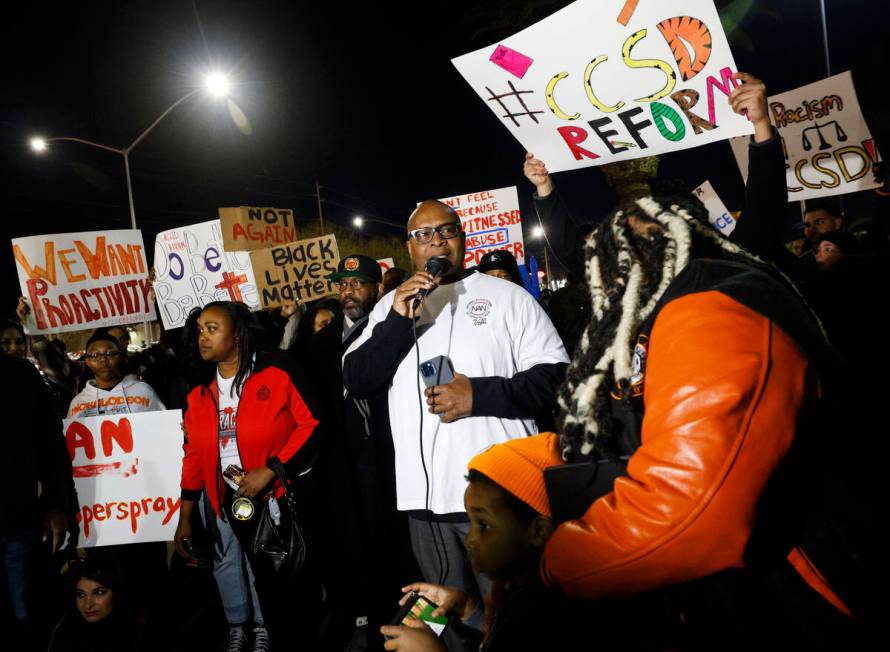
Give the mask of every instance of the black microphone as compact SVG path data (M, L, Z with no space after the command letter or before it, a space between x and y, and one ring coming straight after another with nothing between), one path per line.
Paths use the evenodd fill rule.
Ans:
M434 279L441 277L451 266L450 260L444 256L435 256L429 258L425 266L425 271L432 275ZM412 306L412 312L416 312L424 300L432 289L422 289L415 297Z

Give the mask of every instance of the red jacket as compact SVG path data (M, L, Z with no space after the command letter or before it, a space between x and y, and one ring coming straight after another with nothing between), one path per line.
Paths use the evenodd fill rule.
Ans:
M276 366L269 366L250 374L243 387L239 404L236 430L239 454L245 472L265 466L268 460L276 456L284 464L302 447L318 424L286 371ZM215 378L209 387L199 385L190 392L184 422L185 437L181 487L183 499L198 501L201 490L206 490L212 506L219 514L223 488L219 457L218 428L218 389ZM277 495L283 491L279 485Z
M650 336L643 397L645 408L641 434L642 444L630 458L626 476L615 480L613 491L594 502L581 519L561 524L546 546L541 565L545 581L558 584L569 597L590 599L643 593L745 565L744 553L756 521L756 509L769 479L789 449L799 425L816 401L820 390L813 366L793 339L768 318L718 292L709 290L670 301L656 317ZM843 612L844 606L797 548L788 559L812 587Z

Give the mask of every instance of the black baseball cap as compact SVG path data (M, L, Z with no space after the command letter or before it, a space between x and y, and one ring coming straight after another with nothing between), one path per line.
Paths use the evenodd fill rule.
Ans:
M374 259L370 257L362 255L352 255L341 259L337 271L329 276L328 278L335 281L345 278L355 277L367 282L382 283L382 270L378 262Z
M522 282L516 259L513 254L505 250L493 250L484 255L481 259L479 263L474 269L480 273L484 273L493 270L503 270L507 272L513 282L522 285Z

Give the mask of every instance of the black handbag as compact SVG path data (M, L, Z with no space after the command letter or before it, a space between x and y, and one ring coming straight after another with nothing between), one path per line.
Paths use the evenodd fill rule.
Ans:
M269 500L264 500L257 526L246 552L256 573L274 577L280 580L292 579L298 576L306 566L308 546L308 540L299 516L293 484L287 477L284 466L276 457L268 461L268 466L275 472L284 489L283 500L279 499L280 519L277 525L270 511ZM314 459L300 470L294 480L305 479L312 471Z

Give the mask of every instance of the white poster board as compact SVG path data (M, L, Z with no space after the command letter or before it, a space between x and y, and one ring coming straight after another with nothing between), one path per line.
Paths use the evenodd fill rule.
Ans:
M712 225L724 235L728 237L732 233L736 226L736 222L708 180L692 191L705 206L709 214L709 220Z
M168 410L66 419L63 423L67 446L72 459L74 482L80 506L77 519L80 529L79 547L92 547L109 545L172 540L179 517L183 435L181 428L181 410Z
M851 73L849 71L768 98L771 121L782 138L786 161L786 180L790 202L877 188L881 185L874 181L872 167L879 157L875 144L861 111ZM748 168L748 138L736 138L731 141L732 148L743 177L747 180Z
M453 208L461 221L463 230L466 234L466 243L465 264L467 268L478 265L482 257L488 252L499 249L506 250L514 255L519 266L525 262L521 216L516 186L471 193L445 198L440 200Z
M150 299L151 287L141 231L137 230L113 230L32 236L13 239L12 245L22 295L28 299L31 307L25 325L29 333L36 334L76 331L155 319L154 305Z
M257 285L251 265L249 251L228 252L224 250L222 233L219 219L160 232L156 237L154 258L155 278L154 286L159 311L165 330L183 326L192 309L203 306L213 301L239 301L244 303L252 310L260 309Z
M454 59L452 63L520 143L555 172L681 150L754 132L749 120L733 112L726 99L738 82L731 77L737 70L712 0L664 0L638 3L625 0L578 0L547 18L498 43Z

